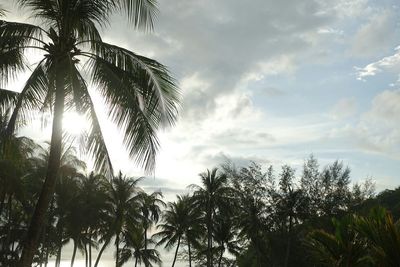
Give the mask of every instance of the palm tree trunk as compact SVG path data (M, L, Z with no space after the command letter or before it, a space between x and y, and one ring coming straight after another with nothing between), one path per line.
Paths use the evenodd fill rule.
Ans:
M5 200L6 192L5 194L5 189L3 189L1 194L0 201L0 216L1 216L3 209Z
M179 235L177 247L175 253L174 259L172 265L172 267L174 267L176 260L178 251L180 244L181 237Z
M88 253L87 244L84 245L85 257L85 266L88 267Z
M63 237L62 234L63 227L62 220L60 217L58 222L56 226L58 235L57 249L57 253L56 258L55 267L60 267L61 256L62 250L62 241Z
M119 234L117 234L116 237L116 267L119 267Z
M145 227L144 232L144 239L145 251L147 251L147 227ZM145 263L145 267L149 266L148 265L148 262L147 261L143 262Z
M92 245L91 240L92 236L90 234L89 239L89 267L92 267Z
M209 210L207 216L207 267L211 267L213 266L212 259L212 225L211 210Z
M222 260L224 251L224 248L223 248L220 255L218 263L218 267L222 266L221 265Z
M62 75L62 70L67 64L62 65L64 60L58 60L56 67L56 88L54 110L52 130L49 159L45 181L42 187L42 190L34 211L23 248L19 264L20 267L30 267L32 264L33 257L37 249L42 227L49 204L55 189L56 180L60 164L60 160L62 149L62 120L64 109L64 75Z
M135 267L137 267L138 259L139 258L135 257Z
M189 260L189 267L191 267L191 249L190 242L188 242L188 246Z
M107 242L106 240L100 250L95 262L94 267L97 267L103 252L107 246L110 240L108 238Z
M73 254L72 255L71 263L71 267L73 267L75 259L77 248L77 244L74 240Z

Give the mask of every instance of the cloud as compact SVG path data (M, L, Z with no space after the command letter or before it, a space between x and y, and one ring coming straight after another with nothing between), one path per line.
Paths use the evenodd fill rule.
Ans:
M119 27L115 31L106 33L107 39L149 56L153 56L170 67L174 74L181 82L181 87L183 91L183 107L182 120L204 120L217 109L216 99L229 95L236 91L245 90L240 84L243 79L257 80L270 75L286 74L296 71L298 63L305 54L317 50L319 34L317 29L326 28L335 20L336 13L332 12L322 12L328 5L324 1L314 0L299 1L295 0L273 1L256 0L252 1L231 0L215 1L210 0L198 1L177 0L172 2L168 1L160 1L160 8L161 12L156 27L156 35L137 34ZM121 19L117 18L116 23L122 24Z
M338 138L343 137L349 140L349 144L367 153L377 153L393 159L400 159L400 131L399 127L400 121L400 89L394 90L386 90L380 93L373 98L370 109L360 115L359 121L354 125L347 125L341 128L332 130L331 133L331 138Z
M357 103L355 99L353 98L342 98L334 105L330 112L330 115L335 119L345 119L355 114L357 110Z
M397 18L392 10L384 10L371 16L370 17L367 23L361 26L358 31L355 35L352 42L352 56L365 57L375 56L380 54L385 51L386 51L392 47L394 42L395 42L399 27L397 25Z
M362 68L356 67L355 68L357 72L357 79L360 80L365 81L366 77L373 76L374 76L378 73L385 71L395 72L396 73L400 72L400 46L395 49L395 54L383 58L375 62L369 64Z

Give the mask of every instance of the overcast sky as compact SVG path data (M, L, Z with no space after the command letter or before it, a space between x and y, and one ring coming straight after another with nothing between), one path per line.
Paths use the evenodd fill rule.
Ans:
M177 0L171 1L159 0L160 13L153 34L134 32L127 22L119 16L114 17L110 28L104 30L104 40L158 60L167 65L179 82L183 100L180 118L176 126L160 134L162 149L158 158L155 176L144 183L151 188L162 188L168 193L175 194L190 184L198 181L198 173L215 166L229 158L240 165L253 160L266 165L273 164L278 170L285 163L296 166L300 175L302 162L313 152L322 165L340 159L350 166L354 182L370 176L376 181L378 189L397 187L400 168L400 78L400 10L397 1L391 0L301 0L248 0ZM107 122L103 122L103 127L115 169L120 169L128 175L142 175L124 151L117 131ZM11 12L9 18L21 19L21 13ZM44 136L41 132L29 129L33 136ZM102 104L97 108L101 114Z

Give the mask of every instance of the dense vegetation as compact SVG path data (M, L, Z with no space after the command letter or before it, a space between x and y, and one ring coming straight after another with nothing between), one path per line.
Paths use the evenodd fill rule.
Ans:
M161 262L160 247L165 247L174 253L173 266L178 261L184 261L190 266L398 266L400 262L400 229L389 213L382 209L370 209L379 204L393 211L396 220L399 213L399 190L386 191L375 197L373 185L370 180L350 186L350 170L337 160L321 169L315 157L308 158L297 175L292 167L285 165L277 173L272 166L264 170L257 162L238 169L230 162L217 169L208 170L200 175L200 185L189 185L189 194L177 196L177 200L164 204L161 192L146 192L139 187L140 179L126 177L120 173L109 179L101 174L87 173L83 162L78 159L72 146L64 146L61 165L55 193L48 212L44 229L41 233L40 246L33 261L45 267L51 257L59 267L62 252L68 242L73 242L72 267L78 254L84 254L88 266L98 266L104 250L108 247L114 250L115 266L121 266L131 260L137 266L154 266ZM43 182L49 151L26 137L14 137L13 141L1 155L0 167L0 265L5 266L14 266L18 259L34 205Z

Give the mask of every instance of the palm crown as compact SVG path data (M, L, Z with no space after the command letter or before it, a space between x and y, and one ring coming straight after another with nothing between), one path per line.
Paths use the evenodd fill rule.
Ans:
M11 22L0 20L0 73L3 86L20 72L28 69L28 62L25 57L28 48L43 51L43 58L37 63L20 94L10 91L0 90L0 110L13 109L5 133L6 138L12 136L16 128L26 123L32 111L50 111L54 114L48 166L45 181L30 224L21 258L21 266L30 266L51 197L54 191L61 158L61 145L63 137L62 117L65 110L73 109L84 114L90 124L86 142L86 152L94 157L95 169L107 174L111 178L113 173L111 163L88 87L88 79L96 87L106 103L109 117L121 128L124 135L124 142L132 158L148 171L154 169L156 153L159 145L156 133L161 126L173 124L177 113L178 93L174 80L163 65L154 60L138 55L126 49L102 41L98 28L107 26L111 14L115 12L125 12L135 28L151 29L157 9L156 0L15 0L20 7L28 9L40 26L31 24Z
M43 51L43 58L37 63L21 93L1 91L0 108L14 107L7 129L10 134L29 118L29 113L33 110L52 110L57 100L57 82L63 89L60 94L64 100L65 109L74 109L85 114L90 126L87 141L87 152L94 156L96 168L110 171L110 162L92 100L88 88L88 80L95 85L105 101L109 117L123 130L125 143L131 156L148 170L153 169L158 143L156 132L159 126L173 123L176 117L178 94L174 81L164 66L156 61L136 54L124 48L109 44L102 41L98 28L106 26L112 13L116 11L126 11L136 27L143 28L152 28L154 15L156 11L155 1L128 1L104 0L100 1L78 0L18 0L19 5L29 9L34 18L38 19L43 27L30 24L0 21L0 49L1 53L0 72L4 85L20 71L24 71L29 67L24 55L28 49L37 49Z

